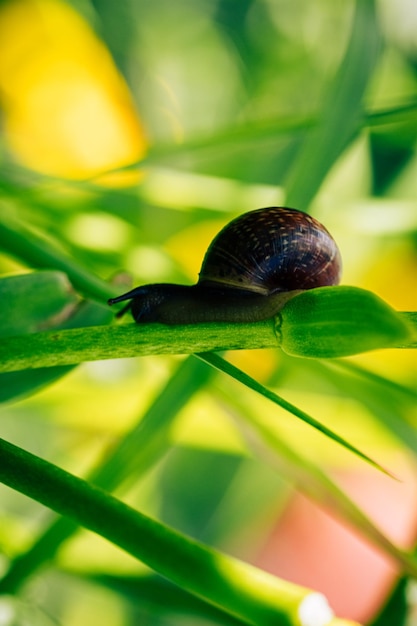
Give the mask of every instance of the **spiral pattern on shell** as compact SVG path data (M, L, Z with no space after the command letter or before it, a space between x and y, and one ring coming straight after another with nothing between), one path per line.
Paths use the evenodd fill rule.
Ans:
M262 294L270 294L275 292L310 289L317 287L337 284L340 280L341 268L341 257L335 241L323 225L311 216L298 210L282 207L268 207L248 212L234 219L221 230L211 243L204 258L199 276L198 284L213 284L247 290Z

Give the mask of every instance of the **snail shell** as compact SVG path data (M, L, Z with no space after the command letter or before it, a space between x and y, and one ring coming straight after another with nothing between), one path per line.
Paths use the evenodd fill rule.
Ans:
M212 241L205 255L196 285L188 286L166 284L146 285L135 289L119 297L109 300L109 304L126 300L131 300L121 313L130 308L136 322L153 321L172 324L218 321L237 322L257 321L271 317L279 311L288 299L302 290L338 284L341 272L341 257L336 243L324 226L314 218L298 210L282 207L270 207L252 211L238 217L225 226Z
M278 291L306 290L316 287L336 284L340 280L341 262L339 251L334 240L322 224L312 217L298 210L280 207L270 207L249 212L233 220L221 230L211 243L204 258L198 282L213 282L266 295Z

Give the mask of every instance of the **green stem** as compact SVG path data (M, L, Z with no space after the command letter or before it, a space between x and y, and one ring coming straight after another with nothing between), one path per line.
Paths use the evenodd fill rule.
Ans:
M50 331L3 338L0 344L0 373L45 367L72 365L87 361L166 354L192 354L198 352L268 348L278 348L280 344L275 328L273 319L255 323L238 323L232 324L220 323L194 324L178 326L167 326L156 324L124 324L117 326L106 326ZM409 326L417 330L417 315L399 314L407 321ZM413 339L390 347L405 348L417 347Z
M181 587L249 624L255 626L286 626L304 624L300 613L303 602L310 601L315 595L306 589L277 578L250 565L211 549L142 514L97 488L51 464L0 439L0 481L107 539ZM315 623L325 626L331 617L328 608L322 607L321 618Z
M273 319L253 324L197 324L172 327L152 324L145 325L125 324L117 326L95 327L44 332L12 337L3 337L0 346L0 372L75 364L86 361L140 356L158 354L189 354L199 352L241 349L264 348L278 348L278 341L275 332Z
M181 616L186 615L192 615L199 624L214 624L218 626L241 626L245 623L233 617L193 596L159 576L153 574L132 576L127 575L97 574L90 575L86 573L85 578L88 582L94 582L119 593L135 607L139 605L157 613L161 618L166 617L170 624L178 623L174 616L178 616L179 622L183 623Z

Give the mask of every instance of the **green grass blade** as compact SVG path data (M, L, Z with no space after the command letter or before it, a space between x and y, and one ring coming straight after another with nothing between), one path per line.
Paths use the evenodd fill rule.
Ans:
M142 162L125 166L124 170L138 169L144 166L160 165L167 162L173 162L186 156L209 152L215 149L223 152L228 150L232 151L246 144L253 146L259 145L266 140L270 143L273 136L279 141L290 134L311 133L321 119L318 114L308 116L295 114L274 119L258 121L216 132L187 141L181 144L158 145L151 149ZM379 127L389 124L414 124L417 110L417 101L411 101L381 110L365 110L363 114L363 120L358 119L356 124L352 124L354 133L358 126L358 121L362 122L365 127ZM332 162L327 165L331 168ZM346 141L350 139L349 134ZM113 173L113 169L108 173Z
M60 330L4 338L0 344L0 372L33 368L75 364L86 361L140 356L156 354L191 354L197 351L219 351L225 349L247 349L263 347L279 347L273 320L251 324L197 324L172 327L156 324L138 325L133 323L101 327L87 327L82 329Z
M284 399L218 355L214 354L197 354L196 356L207 363L226 374L283 408L294 416L308 424L348 450L371 465L389 476L394 477L389 471L345 439L338 435L333 431L308 414Z
M357 0L355 14L352 25L350 40L343 60L325 98L317 124L305 140L298 158L289 176L286 187L287 191L286 205L306 209L317 192L329 171L348 144L357 133L363 120L364 110L363 97L378 60L381 47L381 37L376 16L374 0Z
M184 407L197 392L207 384L213 373L211 368L191 358L186 358L179 366L134 429L122 439L112 452L99 467L89 474L89 480L95 484L108 490L113 490L129 476L140 477L161 458L162 454L169 448L169 429L178 412Z
M389 555L396 561L400 568L411 574L417 571L417 562L413 555L407 553L394 544L346 494L321 468L292 448L277 435L270 427L265 424L245 406L239 412L246 420L248 424L258 435L265 447L261 452L262 461L266 461L282 475L286 475L295 482L298 489L307 496L335 514L341 519L347 521L360 531L362 535ZM240 405L235 393L232 398L229 393L231 406ZM272 454L267 455L268 449L272 451Z
M0 439L0 481L105 538L186 590L253 626L270 626L274 624L284 626L297 625L306 626L307 622L302 617L302 604L315 596L309 590L277 578L250 565L209 548L142 514L97 488L51 464ZM325 626L333 616L327 606L321 606L320 617L316 616L317 624Z
M208 620L208 624L214 624L218 626L241 626L246 623L231 616L191 595L185 591L159 576L154 575L138 576L122 576L102 574L85 576L87 580L104 586L123 595L133 607L141 606L163 615L172 620L178 617L185 615L198 620Z
M113 490L129 478L138 480L161 458L169 446L169 428L181 408L186 405L192 396L207 383L213 372L212 368L189 357L183 361L158 395L156 399L135 427L125 435L115 447L89 474L89 481L109 491ZM20 587L46 562L52 559L61 545L79 529L72 520L61 518L49 525L31 547L13 560L4 578L0 580L0 593L12 593Z
M65 254L41 235L13 219L2 216L0 223L0 249L28 265L35 268L59 270L67 274L73 286L85 296L102 302L113 296L117 295L117 290L111 285L90 272L69 256Z
M417 100L412 100L396 105L398 106L389 107L381 110L369 111L366 115L366 122L369 127L375 127L384 126L388 124L410 124L414 129L417 112Z

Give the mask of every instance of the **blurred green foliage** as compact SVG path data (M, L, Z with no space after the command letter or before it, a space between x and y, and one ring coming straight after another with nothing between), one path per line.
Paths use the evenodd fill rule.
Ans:
M17 335L23 325L31 332L50 327L81 327L108 323L112 316L102 305L107 287L114 294L120 270L129 272L135 285L144 282L193 282L210 238L228 219L243 211L290 201L323 221L340 245L344 261L344 283L371 290L398 310L417 310L416 192L417 24L414 8L404 0L371 2L232 0L74 1L70 5L94 31L112 58L132 102L116 98L117 85L106 78L105 60L85 42L85 65L98 71L105 104L117 100L112 116L126 126L138 155L137 162L116 163L110 144L100 145L100 126L105 131L108 120L98 104L85 116L83 129L62 141L55 137L45 109L30 109L36 74L29 61L40 48L39 77L47 66L48 46L26 45L35 22L25 18L25 1L9 0L0 6L21 5L12 37L19 52L16 68L6 45L0 53L0 101L4 123L0 147L0 222L16 221L33 233L32 246L15 247L9 236L2 235L0 261L3 313ZM112 490L139 509L212 545L255 563L289 511L299 485L284 457L271 463L270 453L245 421L245 411L256 414L289 446L330 475L359 474L359 483L367 474L361 462L284 412L199 362L164 356L90 363L62 371L44 369L3 375L0 391L2 437ZM0 603L4 624L24 624L29 614L34 626L104 623L109 625L196 626L237 623L153 576L132 559L96 537L82 532L63 544L75 529L64 520L56 522L40 505L1 488L0 568L12 575L3 588L17 595ZM417 520L415 506L417 487L412 476L416 461L415 354L407 350L378 351L337 363L296 358L274 350L229 354L231 361L380 461L402 479L408 498L386 501L376 523L398 543L411 548ZM85 140L104 159L107 178L84 165L84 175L65 174L65 152L74 146L83 154ZM366 602L353 615L370 624L396 583L391 572L377 591L370 583ZM17 272L35 295L26 300L23 288L18 307L8 308L7 280ZM34 246L46 254L52 244L62 256L65 268L33 254ZM333 552L334 560L326 559L334 579L347 567L343 556ZM12 122L20 101L29 107L21 127ZM19 101L22 85L12 76L29 76L30 88ZM402 583L391 604L406 610ZM319 578L315 581L338 610L338 602ZM392 616L387 608L376 624L392 626ZM43 158L45 136L52 144L52 161ZM44 2L44 12L61 11L59 2ZM55 101L59 119L63 96L58 83ZM135 124L143 128L147 142L140 145ZM67 266L81 281L62 279ZM39 160L28 160L25 139ZM69 77L55 56L63 84ZM280 575L281 554L277 552L274 572ZM348 599L354 607L354 574ZM81 48L86 34L80 29L78 41ZM306 568L299 567L298 576L304 581ZM306 545L299 539L300 561ZM355 566L367 571L364 560ZM93 141L87 131L98 130Z

